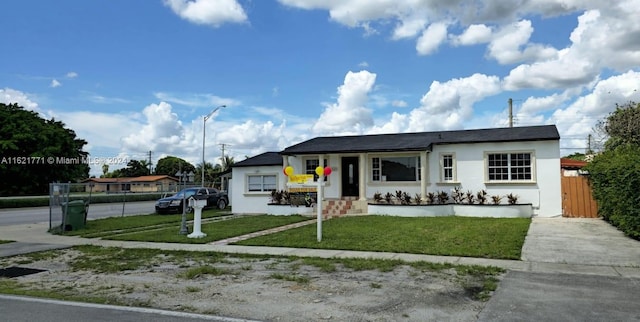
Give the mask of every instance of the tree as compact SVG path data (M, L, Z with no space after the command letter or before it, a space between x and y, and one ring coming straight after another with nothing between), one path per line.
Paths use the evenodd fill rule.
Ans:
M233 157L231 157L228 155L227 155L222 158L222 171L226 171L231 169L231 168L235 162Z
M179 171L187 172L192 171L196 174L196 168L191 164L183 159L173 156L168 156L163 158L159 159L156 165L155 174L160 175L165 175L174 176Z
M103 176L101 177L105 177L109 171L109 165L107 164L103 164L102 166Z
M621 145L630 144L640 145L640 103L628 102L627 104L621 105L616 104L616 110L609 114L607 118L599 122L596 126L596 132L604 133L607 137L605 145L605 149L613 149Z
M577 152L572 154L571 154L564 157L565 158L580 161L585 161L586 159L586 155L583 153Z
M48 120L41 117L38 113L26 110L17 104L6 104L0 103L0 166L0 177L3 183L0 187L0 195L22 195L45 194L49 192L49 183L56 182L75 182L89 177L89 167L86 161L88 153L82 150L88 142L78 138L73 130L66 128L64 123L54 119Z

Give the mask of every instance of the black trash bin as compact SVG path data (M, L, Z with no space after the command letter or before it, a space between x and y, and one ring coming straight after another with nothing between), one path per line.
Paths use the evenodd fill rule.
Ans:
M74 200L66 203L67 211L64 220L64 230L67 231L83 229L85 227L86 219L86 203L82 200Z

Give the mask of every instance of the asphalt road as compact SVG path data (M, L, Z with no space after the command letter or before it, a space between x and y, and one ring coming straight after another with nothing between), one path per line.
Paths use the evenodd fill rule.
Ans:
M248 321L223 317L178 312L144 308L125 307L84 303L71 302L52 300L0 295L0 316L2 321L25 322L39 321L60 322L79 322L90 321L94 322L109 321L136 322L173 322L184 321L188 322L207 321L230 322Z
M50 212L49 207L33 207L31 208L22 208L0 209L0 226L4 226L45 222L49 222ZM118 216L122 216L123 212L123 203L107 203L105 204L92 204L89 206L88 219L95 219ZM148 214L155 212L155 201L144 201L142 202L129 202L124 205L124 215ZM54 219L60 218L61 209L53 209L58 211L57 215L54 212Z

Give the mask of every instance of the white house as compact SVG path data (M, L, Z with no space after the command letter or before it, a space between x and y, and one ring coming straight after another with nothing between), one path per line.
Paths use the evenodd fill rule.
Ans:
M559 133L554 125L539 126L392 134L325 137L317 137L289 147L278 153L270 152L236 163L233 168L233 212L238 213L266 213L271 190L286 190L288 178L283 172L283 167L292 166L296 174L313 174L320 164L331 167L332 173L325 178L324 197L328 201L346 200L366 213L367 201L371 201L376 192L384 193L400 190L408 193L412 196L418 194L424 199L429 192L448 191L457 186L466 191L486 190L489 195L505 195L511 193L519 196L518 203L528 203L532 205L534 215L546 217L558 216L562 214L561 199Z

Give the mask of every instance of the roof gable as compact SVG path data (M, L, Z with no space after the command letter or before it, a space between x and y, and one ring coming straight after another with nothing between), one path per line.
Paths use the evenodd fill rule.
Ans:
M289 147L282 151L282 155L305 154L345 153L374 152L418 151L431 150L433 144L450 144L475 143L530 141L559 140L560 136L555 125L484 129L449 131L408 133L350 136L322 137L314 138Z

